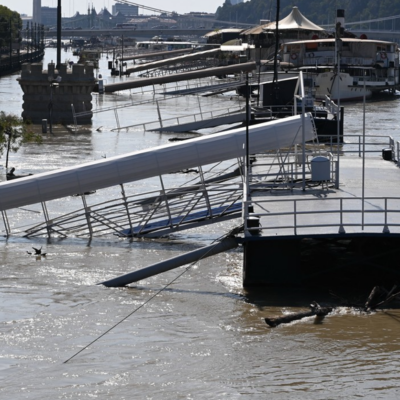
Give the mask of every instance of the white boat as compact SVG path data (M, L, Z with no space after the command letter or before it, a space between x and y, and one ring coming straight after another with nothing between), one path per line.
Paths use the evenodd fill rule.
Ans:
M175 41L165 41L156 37L156 39L148 41L143 41L137 42L136 46L138 50L158 50L169 51L174 50L189 49L193 48L197 45L191 42Z
M399 51L397 43L384 41L354 38L345 38L339 39L337 44L335 38L321 39L316 38L312 40L296 41L286 43L282 45L282 65L290 69L300 69L311 74L315 99L324 99L327 94L333 100L357 100L362 99L364 95L368 98L375 93L387 90L394 92L399 85ZM338 81L336 67L339 60L340 72ZM338 47L342 47L340 51L336 51Z

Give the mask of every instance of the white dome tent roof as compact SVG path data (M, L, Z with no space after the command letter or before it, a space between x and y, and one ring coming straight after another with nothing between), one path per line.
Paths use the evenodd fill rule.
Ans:
M278 22L278 30L297 30L302 29L300 30L319 31L324 31L323 28L315 24L309 20L299 11L298 7L294 6L290 14L286 17ZM276 25L276 22L272 22L264 27L264 31L271 30L275 29Z

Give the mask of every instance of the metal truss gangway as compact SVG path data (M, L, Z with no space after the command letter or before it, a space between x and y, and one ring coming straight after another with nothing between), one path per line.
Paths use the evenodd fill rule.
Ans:
M123 236L144 236L150 234L166 234L175 231L242 215L243 180L242 174L245 157L249 154L272 151L293 146L317 138L311 114L295 116L243 128L238 128L215 134L127 154L0 183L0 209L6 235L17 233L27 236L44 235L53 236L86 235L90 236L114 233ZM15 221L12 212L19 208L33 205L41 207L43 220L22 229L18 229L18 216ZM198 176L187 184L166 189L165 178L171 174L190 170L198 167ZM160 190L142 190L159 178ZM73 197L77 201L82 200L81 206L71 210L67 209ZM104 194L99 203L88 195L100 191ZM230 166L224 165L230 161Z
M72 106L72 111L74 123L74 127L75 133L79 129L78 124L80 118L86 116L90 113L96 114L110 112L114 113L116 122L116 127L110 130L115 131L128 130L140 127L147 131L159 131L168 125L172 126L176 124L182 127L186 124L191 123L200 123L208 119L212 119L224 117L229 119L232 118L231 122L234 123L237 114L242 111L242 106L229 108L224 107L207 111L202 110L199 102L199 112L192 114L179 115L171 118L162 118L159 103L161 100L151 99L146 100L125 102L125 103L115 106L101 108L90 111L84 111L76 113ZM151 121L127 125L122 126L120 122L119 111L129 108L154 103L156 105L159 118L155 121ZM162 101L166 101L175 98L179 95L173 95L169 96L163 96ZM186 90L191 90L193 87L186 86ZM199 89L201 86L197 86Z

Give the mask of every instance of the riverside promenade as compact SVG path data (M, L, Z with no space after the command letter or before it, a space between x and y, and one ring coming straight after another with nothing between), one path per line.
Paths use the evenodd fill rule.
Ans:
M41 60L44 56L44 48L33 51L29 51L29 52L25 50L18 53L19 54L13 54L10 58L10 54L0 54L0 77L8 74L13 73L22 69L22 64L27 63L37 62Z

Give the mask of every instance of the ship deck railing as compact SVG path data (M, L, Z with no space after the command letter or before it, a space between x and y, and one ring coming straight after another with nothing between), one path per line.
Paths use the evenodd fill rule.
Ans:
M208 224L214 221L241 217L243 187L241 174L234 179L224 182L216 182L208 184L204 182L192 181L178 187L166 188L163 183L159 189L135 194L128 194L129 188L121 184L121 191L109 200L98 203L95 196L83 194L76 197L82 197L83 207L58 216L54 209L57 203L48 202L42 205L44 213L47 217L40 222L28 228L14 225L12 229L15 234L19 232L28 237L33 237L51 234L63 237L72 235L81 236L93 235L100 236L112 233L122 237L127 236L160 236L171 232ZM2 212L4 225L7 225L7 231L11 231L6 213Z
M260 220L260 224L257 228L248 224L249 219L245 219L245 231L249 234L256 232L261 232L263 236L311 234L342 234L353 231L361 231L368 228L374 232L389 233L393 228L400 234L400 197L372 197L356 198L350 197L328 198L323 199L319 197L302 199L258 199L253 196L252 201L243 203L245 208L252 206L266 211L248 214Z
M363 134L346 134L344 137L344 142L342 146L339 150L341 155L352 154L356 154L361 158L364 150L367 155L377 155L382 154L382 149L391 149L392 155L396 155L396 160L399 160L400 152L400 142L395 142L392 136L384 135L370 135L366 136L365 149L364 148ZM327 135L319 134L319 138L323 140L327 150L333 153L337 153L337 136L333 135Z
M278 158L268 160L264 157L257 157L257 161L252 164L247 183L244 187L243 222L245 229L245 236L286 236L309 235L338 235L347 233L400 234L400 187L397 183L399 179L400 141L395 142L391 136L379 135L369 135L365 137L366 142L364 147L363 135L345 135L345 143L336 145L333 137L330 142L319 149L325 148L326 154L308 150L304 152L306 159L304 171L302 165L302 159L286 157L284 167ZM324 181L316 181L313 177L311 164L313 157L319 155L326 156L330 161L330 176ZM300 148L296 156L303 155Z
M333 66L335 65L335 56L322 56L324 55L319 56L318 53L312 53L315 55L312 57L308 56L303 58L303 64L310 66L322 66L326 65ZM355 66L365 67L366 66L371 66L374 60L370 57L341 57L341 64L345 64Z

